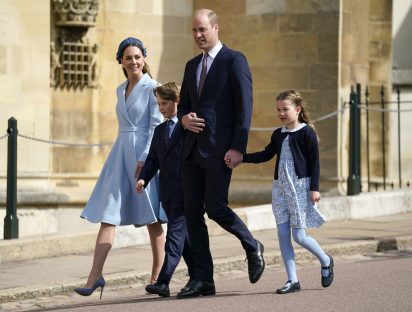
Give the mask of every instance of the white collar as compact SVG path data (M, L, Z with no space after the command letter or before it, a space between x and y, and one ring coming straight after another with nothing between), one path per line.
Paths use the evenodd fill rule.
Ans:
M168 120L172 120L174 123L175 125L178 121L178 119L177 115L174 115L173 117Z
M208 55L214 59L223 46L221 42L219 40L218 42L208 53Z
M288 130L285 126L281 128L281 131L282 133L287 132L295 132L301 129L306 126L306 123L302 123L300 124L296 127L290 130Z

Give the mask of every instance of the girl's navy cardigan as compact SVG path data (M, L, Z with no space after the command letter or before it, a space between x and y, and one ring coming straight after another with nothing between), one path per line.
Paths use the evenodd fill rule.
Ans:
M290 132L281 132L281 128L276 129L272 134L270 143L266 146L264 150L257 152L243 155L243 163L260 163L268 161L277 155L275 168L274 179L278 180L278 168L281 151L282 143L288 134L289 136L289 143L293 158L296 174L298 178L311 177L310 191L319 191L319 185L320 169L319 158L318 139L315 130L307 125L299 130Z

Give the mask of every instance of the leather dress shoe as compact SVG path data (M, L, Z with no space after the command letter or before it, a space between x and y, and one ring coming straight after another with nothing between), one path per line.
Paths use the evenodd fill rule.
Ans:
M195 280L191 278L189 280L183 288L181 288L181 291L184 291L188 289L193 281Z
M206 282L198 280L193 280L188 287L177 294L177 299L183 299L200 296L206 296L215 295L216 291L215 290L215 286L213 282Z
M325 277L325 276L322 275L321 279L321 283L324 288L328 287L332 284L334 276L334 272L333 269L334 265L334 261L332 257L329 254L330 262L329 266L323 267L322 266L322 270L327 270L329 271L329 275Z
M276 293L279 294L286 294L294 292L298 292L301 289L299 281L295 282L288 280L285 285L281 288L276 290Z
M264 246L260 241L256 240L257 245L257 249L256 251L247 253L249 279L251 283L256 283L260 278L265 268L265 263L263 255L264 250Z
M168 284L157 281L153 284L146 285L145 291L151 294L157 294L162 297L168 297L170 296L170 292Z

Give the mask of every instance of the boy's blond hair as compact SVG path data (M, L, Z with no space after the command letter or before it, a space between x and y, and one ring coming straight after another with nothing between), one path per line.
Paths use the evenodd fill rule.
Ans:
M161 99L165 100L169 100L174 102L178 102L180 97L180 86L178 85L174 82L168 82L156 87L153 91L155 96L159 96Z

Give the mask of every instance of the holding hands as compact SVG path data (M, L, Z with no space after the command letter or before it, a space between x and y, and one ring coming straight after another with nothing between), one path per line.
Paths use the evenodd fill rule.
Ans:
M193 132L198 133L202 132L205 126L204 120L203 118L199 118L195 112L191 112L181 117L181 121L182 125L188 130ZM233 149L231 149L226 152L224 159L226 165L231 169L236 167L242 163L243 157L242 153Z
M231 169L235 168L236 167L242 163L243 159L243 154L238 151L233 149L229 149L226 153L224 159L225 162L227 166Z

